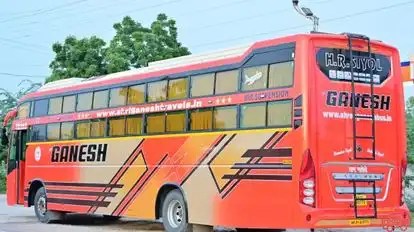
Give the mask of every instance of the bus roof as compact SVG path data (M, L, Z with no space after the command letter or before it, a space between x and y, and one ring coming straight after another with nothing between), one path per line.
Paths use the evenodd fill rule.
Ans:
M338 34L313 33L311 34L298 34L260 41L237 47L223 50L199 54L190 55L174 58L153 62L146 67L119 72L106 75L87 78L70 78L56 81L43 85L40 89L21 98L20 102L33 97L38 97L56 94L65 92L115 84L137 80L140 80L157 76L165 76L169 74L178 73L187 71L207 68L212 66L216 66L235 63L240 61L254 49L260 48L297 41L300 37L305 38L314 38L335 39L346 38L346 36ZM381 41L373 41L374 43L384 45Z

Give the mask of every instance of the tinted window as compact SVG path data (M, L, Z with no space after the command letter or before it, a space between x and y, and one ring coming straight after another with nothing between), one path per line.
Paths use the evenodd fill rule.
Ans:
M33 125L31 129L31 140L34 141L45 141L46 139L46 126L45 124L43 125Z
M110 94L110 102L109 106L112 107L118 106L122 106L126 104L127 95L128 91L128 88L124 87L123 88L119 88L111 89Z
M269 70L269 88L280 87L286 87L291 86L293 85L294 65L293 61L289 62L286 62L274 64L270 65Z
M229 107L221 107L214 109L214 124L213 128L216 129L233 129L237 127L237 106L231 106Z
M55 98L51 98L49 101L49 105L48 114L52 115L55 114L60 114L62 110L62 97L59 97Z
M90 125L89 121L86 121L82 122L77 122L76 129L77 138L89 138L90 136Z
M48 104L49 100L47 99L43 99L45 100L39 100L34 102L34 112L33 116L36 117L44 116L47 115L48 109Z
M97 120L91 121L91 129L90 136L93 137L103 137L105 136L105 132L106 126L105 127L106 121L107 120L99 119L101 120Z
M108 99L108 90L106 90L102 91L94 92L93 105L93 109L98 109L105 108L107 107Z
M161 114L156 114L148 115L147 118L147 132L148 134L155 133L160 133L165 132L165 114L163 113Z
M92 106L92 98L93 94L91 93L83 93L85 94L80 94L78 95L77 104L77 111L83 111L90 110Z
M194 76L191 77L191 96L194 97L210 95L212 95L214 90L214 73L212 74L206 74L202 75Z
M48 124L47 127L47 136L48 140L59 140L60 136L60 123L55 123L51 124Z
M121 136L125 135L125 118L121 117L123 118L117 118L109 119L109 136Z
M187 85L188 79L186 78L180 78L182 79L170 80L168 83L168 99L171 100L178 99L182 99L187 97Z
M242 105L241 108L241 125L239 125L243 128L264 127L265 127L266 121L266 103L256 103L254 104L250 104Z
M184 111L182 112L173 112L167 113L166 120L166 124L167 132L181 132L185 130L186 113Z
M220 94L236 92L238 90L238 86L239 74L238 70L232 70L234 71L230 71L220 72L216 73L216 77L215 94Z
M76 99L76 95L71 95L73 96L67 96L63 97L63 107L62 111L63 113L67 113L74 112L75 111Z
M269 102L268 105L268 126L276 126L280 127L284 126L288 126L290 127L292 123L292 102L293 101L290 100L286 101L281 101Z
M73 139L74 135L74 123L72 122L66 122L61 124L61 131L60 135L62 140L66 140Z
M242 90L246 91L250 90L254 90L267 88L268 69L268 65L264 65L262 66L261 66L246 68L243 70L243 74L242 81L243 79L242 86Z
M201 109L199 110L195 110L190 112L190 129L193 130L211 130L212 128L213 111L210 109Z
M143 84L139 85L131 86L128 88L128 100L127 104L137 104L144 103L145 101L145 85Z
M28 102L23 104L18 107L18 116L16 116L20 119L24 119L29 117L30 109L30 102Z
M131 117L127 117L126 123L127 133L129 135L137 135L142 133L142 116L129 116Z
M167 81L165 80L166 81L161 81L150 83L148 85L148 102L164 101L167 97Z

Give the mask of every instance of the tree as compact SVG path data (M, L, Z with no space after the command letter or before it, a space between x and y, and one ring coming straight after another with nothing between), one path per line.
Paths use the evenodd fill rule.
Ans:
M12 109L16 107L18 102L21 97L29 93L37 90L41 85L41 83L35 83L29 80L24 80L19 84L20 90L15 93L12 93L2 88L0 88L0 121L2 127L5 115ZM7 151L7 147L3 146L0 145L0 163L5 159ZM26 86L21 86L26 83L27 84L29 85Z
M29 93L37 90L41 85L41 83L34 83L29 80L24 80L18 85L21 86L26 82L29 86L23 87L16 93L12 93L0 87L0 118L1 128L3 123L5 115L12 109L16 107L18 102L21 97ZM6 188L6 170L5 161L7 154L7 146L0 145L0 193L5 192Z
M48 82L74 77L87 78L93 76L97 76L106 74L105 51L106 42L98 37L94 36L87 38L78 39L74 36L68 36L65 40L63 44L59 43L59 42L52 45L53 50L56 54L55 59L51 62L49 67L52 69L52 75L45 81Z
M77 39L75 36L68 36L63 43L55 43L52 48L55 53L55 57L49 66L52 70L52 74L45 82L49 82L74 77L86 78L118 72L146 66L151 62L190 54L189 50L178 41L178 34L175 20L169 18L164 14L159 14L156 19L149 28L145 27L128 16L124 17L122 21L113 25L116 33L107 47L105 41L95 36L88 38Z
M114 24L114 29L116 30L116 34L112 40L106 54L106 60L108 64L108 73L117 72L131 69L132 68L138 68L147 66L149 62L157 61L191 54L189 50L180 43L177 38L178 34L175 20L169 18L164 14L159 14L156 20L152 23L150 28L143 27L139 22L135 22L132 18L128 16L123 19L122 22Z

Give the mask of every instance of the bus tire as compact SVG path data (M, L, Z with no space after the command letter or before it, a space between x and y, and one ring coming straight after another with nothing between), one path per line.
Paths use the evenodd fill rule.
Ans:
M34 200L34 210L37 217L40 222L45 223L51 223L63 219L64 214L59 212L52 211L48 211L47 208L47 196L44 187L42 187L37 190Z
M184 198L179 189L175 189L169 192L168 192L163 202L162 207L162 221L164 228L167 232L186 232L191 230L187 220L187 208L185 203Z

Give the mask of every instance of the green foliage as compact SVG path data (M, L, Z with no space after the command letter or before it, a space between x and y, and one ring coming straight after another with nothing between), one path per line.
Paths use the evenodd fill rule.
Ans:
M33 91L37 90L41 85L40 83L34 83L28 80L24 80L18 85L21 87L20 90L15 93L12 93L0 87L0 122L2 126L5 115L8 112L12 109L16 107L19 99L23 96ZM7 146L0 145L0 193L4 192L6 188L5 182L6 178L5 162L7 155L7 150L8 152ZM22 84L28 83L28 86L23 87ZM10 130L10 123L9 128Z
M181 45L177 38L178 34L175 20L169 18L164 14L159 14L156 19L149 28L145 27L128 16L124 17L122 21L114 24L115 34L107 47L105 41L95 36L88 38L78 39L73 36L67 37L64 43L54 43L53 50L56 54L55 58L51 63L52 75L45 81L47 82L74 77L79 77L86 78L143 67L147 66L149 62L157 61L181 56L190 54L189 50Z
M6 177L7 175L5 162L4 161L0 161L0 193L5 193L6 189Z
M106 66L104 62L105 46L106 45L105 41L95 36L88 38L78 39L74 36L70 36L65 39L64 44L58 43L53 44L53 50L56 54L55 58L51 63L49 67L52 69L52 75L45 81L47 82L74 77L87 77L103 75L106 73Z

